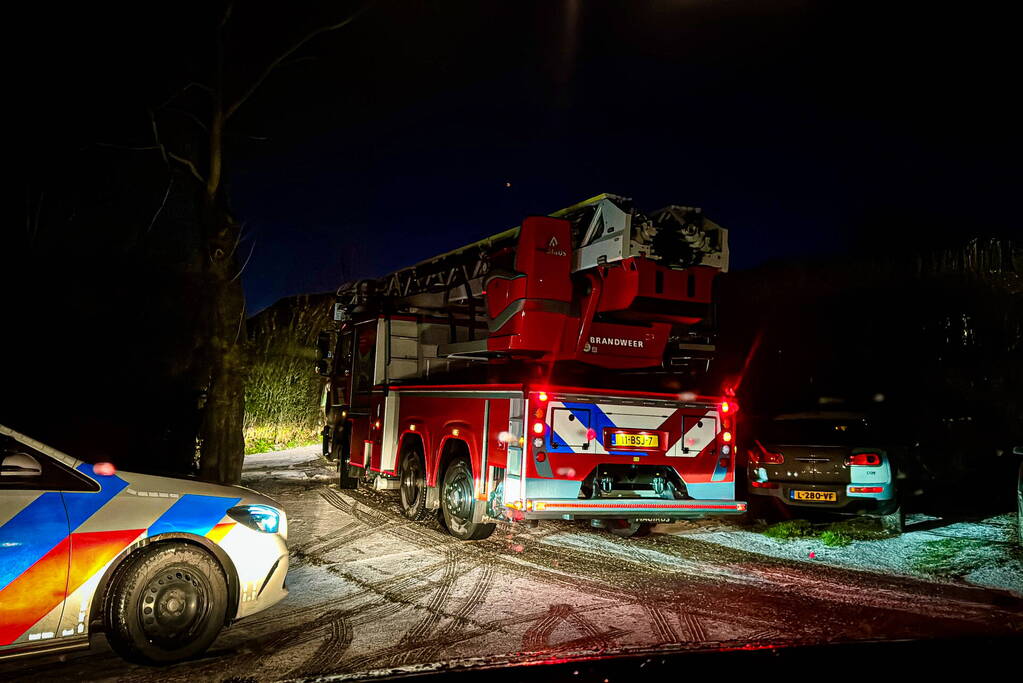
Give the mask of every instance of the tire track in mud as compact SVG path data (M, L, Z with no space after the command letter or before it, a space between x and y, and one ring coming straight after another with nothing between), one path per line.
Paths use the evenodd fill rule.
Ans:
M690 640L694 642L705 642L707 639L707 632L700 619L694 614L685 610L681 605L678 609L678 615L680 623L688 631Z
M463 601L461 607L454 616L438 633L434 640L438 638L446 639L457 638L459 642L479 634L468 636L469 629L466 623L469 617L483 607L487 596L493 586L495 571L493 564L484 564L479 568L480 575L474 584L470 592ZM409 652L409 656L404 658L404 662L427 662L434 661L443 647L435 646L420 646Z
M650 619L651 625L660 640L666 643L672 643L683 642L675 631L669 620L662 610L658 606L645 605L644 610Z
M592 622L570 605L562 603L550 606L548 613L524 633L521 644L521 650L525 653L544 653L574 650L607 649L617 647L617 639L630 632L615 627L603 632ZM558 627L569 624L578 632L583 633L580 637L555 644L550 643L550 638Z
M307 675L314 675L333 668L347 653L353 639L353 630L344 614L335 611L329 618L329 634L323 639L314 653L298 666L285 674L285 678L297 677Z
M644 579L654 577L675 583L671 573L642 561L640 554L625 546L624 556L612 559L629 562L629 572L633 586L624 586L618 582L604 581L591 577L600 573L601 561L606 562L607 555L597 556L600 561L594 562L595 553L581 548L535 543L530 547L534 554L553 556L558 563L558 568L543 566L523 557L521 553L492 547L496 541L491 540L468 544L417 523L406 521L390 513L370 508L381 503L357 491L348 493L354 497L358 496L363 505L359 511L366 522L377 525L385 532L413 543L418 547L436 547L439 540L446 539L455 552L461 553L469 562L478 566L495 564L514 574L607 600L622 607L647 605L651 599L650 590ZM763 618L744 617L734 610L729 616L737 626L761 630L766 626ZM347 512L353 507L333 490L328 488L329 493L320 492L335 507ZM515 539L538 540L565 531L556 528L547 533L537 534L528 530L515 535ZM721 615L694 599L688 608L712 617ZM571 566L573 561L582 565L582 571L568 571L562 564ZM777 619L775 626L781 629L792 627L783 620ZM678 600L678 594L672 594L671 598Z

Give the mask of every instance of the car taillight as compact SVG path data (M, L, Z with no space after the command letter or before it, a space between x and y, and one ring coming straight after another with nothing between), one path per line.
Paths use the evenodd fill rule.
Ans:
M749 460L750 464L769 464L776 465L784 463L784 457L782 453L767 450L759 441L755 441L756 448L749 451Z
M864 466L878 466L881 462L880 455L877 453L857 453L847 457L846 462L849 465Z
M882 493L884 489L880 486L850 486L848 490L851 493Z
M773 489L778 488L778 484L774 482L760 481L751 481L750 483L752 487L756 488Z

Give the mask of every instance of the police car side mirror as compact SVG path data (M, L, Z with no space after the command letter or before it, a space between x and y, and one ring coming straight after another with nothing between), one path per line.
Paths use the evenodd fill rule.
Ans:
M38 477L42 475L42 469L38 461L34 458L24 453L15 453L5 457L0 465L0 478L15 478Z

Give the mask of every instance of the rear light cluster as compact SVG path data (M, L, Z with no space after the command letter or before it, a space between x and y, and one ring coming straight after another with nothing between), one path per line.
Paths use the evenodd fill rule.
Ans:
M851 493L882 493L884 489L880 486L850 486L848 490Z
M846 458L846 465L865 466L879 466L881 463L881 459L878 453L869 452L865 453L856 453Z
M768 450L759 441L755 441L755 449L748 451L749 465L758 465L763 464L778 465L784 463L784 457L782 453Z

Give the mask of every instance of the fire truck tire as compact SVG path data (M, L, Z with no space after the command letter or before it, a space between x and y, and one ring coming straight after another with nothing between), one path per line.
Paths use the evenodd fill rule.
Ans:
M399 496L401 508L405 517L414 521L422 521L430 515L426 505L427 487L425 473L425 469L421 455L415 449L402 453L399 471Z
M649 535L654 525L650 523L630 522L626 520L618 520L619 524L610 523L607 528L612 534L621 538L634 538L643 537Z
M497 524L472 521L476 507L484 505L485 501L477 501L474 494L474 479L469 461L464 458L458 458L450 463L444 474L442 488L440 494L444 525L451 535L462 540L480 540L489 537L495 530Z

